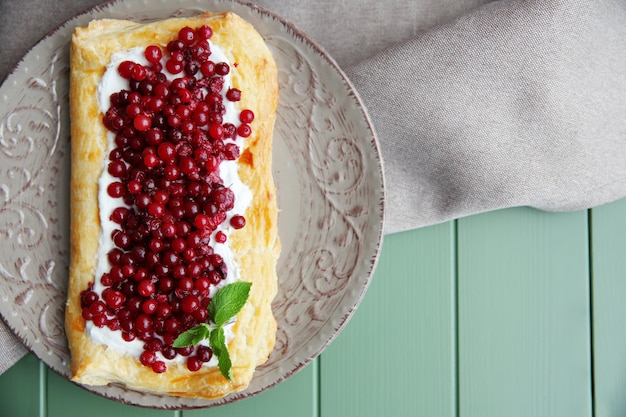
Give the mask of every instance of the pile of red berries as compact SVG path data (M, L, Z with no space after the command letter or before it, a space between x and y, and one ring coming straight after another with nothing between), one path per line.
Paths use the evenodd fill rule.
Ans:
M110 237L116 246L107 255L111 269L98 278L104 289L100 295L93 291L93 285L83 291L81 301L83 317L98 326L121 332L123 339L129 341L137 339L144 342L140 362L158 372L164 372L167 366L157 353L168 360L179 355L186 356L188 369L197 370L213 356L210 348L204 346L181 348L171 347L177 336L200 323L207 322L210 289L225 279L228 271L223 259L210 245L211 236L217 244L226 244L228 236L217 228L224 223L236 197L219 176L220 162L239 158L240 149L233 139L250 135L254 113L246 108L240 112L238 126L224 121L226 107L223 100L240 101L242 92L234 88L224 89L224 77L232 70L226 62L212 62L210 40L213 32L208 25L194 29L185 26L165 49L152 44L145 49L146 65L124 60L118 67L119 74L128 81L128 88L111 95L111 105L103 119L105 127L115 134L115 148L109 153L108 172L114 179L107 188L108 195L122 203L111 212L110 219L118 226ZM244 228L245 218L238 212L229 221L231 228Z

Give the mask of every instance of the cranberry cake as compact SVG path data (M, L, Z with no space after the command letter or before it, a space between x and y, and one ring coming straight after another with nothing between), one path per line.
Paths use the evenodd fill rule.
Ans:
M266 361L275 344L276 324L270 305L277 291L276 263L281 249L277 233L277 205L271 165L272 138L278 95L277 69L270 52L261 36L249 23L233 13L204 14L188 18L174 18L148 23L102 19L74 31L70 55L71 179L71 257L66 319L66 331L70 347L72 380L85 385L123 384L132 389L178 396L213 399L247 388L256 367ZM220 290L238 282L249 283L247 298L227 322L213 323L210 309ZM205 337L192 337L193 343L181 344L179 340L197 329L207 329ZM227 355L207 336L218 327ZM227 311L230 299L221 303Z

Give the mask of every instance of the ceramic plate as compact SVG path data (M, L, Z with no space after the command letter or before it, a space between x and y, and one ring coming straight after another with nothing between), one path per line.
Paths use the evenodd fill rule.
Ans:
M290 24L275 15L244 3L215 0L124 0L105 4L73 18L35 46L0 87L0 236L2 243L0 254L0 312L7 323L28 348L52 369L64 376L68 376L69 353L63 328L63 320L69 252L69 195L70 149L68 103L68 64L69 42L74 27L84 25L94 18L130 18L139 21L195 14L207 10L216 12L232 10L251 22L266 39L278 64L281 96L275 133L274 168L280 209L279 232L283 248L278 268L280 290L273 305L279 324L276 347L267 363L258 369L250 386L246 391L216 401L194 400L140 393L115 386L87 389L117 401L153 408L198 408L224 404L256 394L286 379L321 353L347 322L364 295L375 266L382 238L384 190L382 169L377 142L367 114L352 87L338 67L322 50Z

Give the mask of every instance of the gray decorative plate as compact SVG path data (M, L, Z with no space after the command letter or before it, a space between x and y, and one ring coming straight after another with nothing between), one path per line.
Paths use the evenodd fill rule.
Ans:
M153 408L201 408L227 403L256 394L286 379L321 353L347 322L363 297L374 269L382 240L384 193L383 173L376 138L367 114L352 87L338 67L322 50L290 24L275 15L251 5L234 1L206 0L121 0L102 5L70 20L35 46L0 87L0 314L18 337L36 356L61 375L68 377L69 354L63 328L63 320L69 253L69 196L70 148L68 102L68 59L70 38L74 27L84 25L94 18L120 18L144 21L209 11L234 11L252 23L266 39L278 63L281 95L275 136L274 159L280 211L279 229L283 250L279 263L279 293L273 305L279 324L277 345L268 362L258 369L250 386L246 391L216 401L194 400L141 393L114 386L87 389L117 401Z

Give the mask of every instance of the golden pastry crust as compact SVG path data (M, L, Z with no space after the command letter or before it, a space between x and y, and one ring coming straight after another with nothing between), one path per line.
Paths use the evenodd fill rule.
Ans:
M71 249L70 274L66 315L66 331L72 356L71 365L72 380L89 385L104 385L110 383L121 383L132 389L179 396L213 399L247 388L256 366L266 361L275 343L276 324L270 306L277 289L276 264L280 249L277 233L277 217L276 194L271 171L271 151L273 128L278 97L277 72L274 61L262 38L249 23L232 13L207 14L189 18L176 18L145 24L119 20L100 20L75 30L71 50L70 105L72 145L71 200ZM215 31L210 41L219 46L236 66L232 73L232 85L243 92L239 107L252 109L255 114L252 136L246 138L239 164L239 174L242 180L253 192L253 200L245 214L247 226L231 233L229 240L244 280L252 282L250 298L238 316L229 350L233 364L231 382L223 377L217 368L204 367L198 372L189 372L184 364L169 363L167 372L157 374L134 358L93 342L85 333L85 321L81 316L80 293L95 279L94 274L100 231L97 182L102 172L107 145L106 132L96 98L97 86L113 53L154 44L166 45L183 26L198 27L206 23Z

